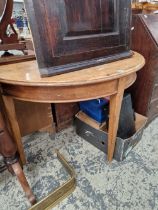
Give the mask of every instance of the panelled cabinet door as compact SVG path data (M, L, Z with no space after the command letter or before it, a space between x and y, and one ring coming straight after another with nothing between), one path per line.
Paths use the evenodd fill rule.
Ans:
M53 75L71 71L99 64L126 57L131 55L129 44L130 42L130 27L131 5L131 0L37 0L24 0L29 19L34 41L37 58L40 70L42 76L48 75Z

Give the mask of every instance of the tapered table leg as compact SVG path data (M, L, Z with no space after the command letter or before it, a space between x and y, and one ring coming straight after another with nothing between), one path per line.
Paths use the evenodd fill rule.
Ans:
M110 162L112 161L115 147L116 140L118 128L119 119L121 107L123 97L125 86L125 78L120 78L118 84L118 92L110 97L110 114L109 121L108 138L108 161Z
M12 132L13 137L15 142L17 146L18 152L19 153L21 162L23 165L26 164L26 158L24 153L24 149L22 143L20 131L19 126L18 124L15 110L14 101L12 97L3 95L3 100L4 104L7 114L7 115L10 125Z
M34 196L32 191L25 176L23 171L19 163L20 162L17 162L11 165L11 166L15 175L17 176L17 178L21 185L28 199L33 206L36 202L35 196Z

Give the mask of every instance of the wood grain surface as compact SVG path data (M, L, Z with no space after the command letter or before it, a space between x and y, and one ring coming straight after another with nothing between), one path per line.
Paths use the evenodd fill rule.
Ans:
M0 66L0 82L3 83L14 84L18 85L37 86L70 86L90 84L94 84L97 83L116 79L130 74L137 71L144 66L145 62L144 57L139 54L136 52L134 52L133 56L130 58L125 59L93 67L74 72L64 74L45 78L41 78L36 61L32 61L19 63L15 64Z
M131 13L131 0L67 0L63 1L53 0L24 0L25 6L28 16L33 37L36 54L40 72L42 76L50 76L77 70L87 67L99 65L108 62L131 56L130 43L130 33L131 29L130 25Z

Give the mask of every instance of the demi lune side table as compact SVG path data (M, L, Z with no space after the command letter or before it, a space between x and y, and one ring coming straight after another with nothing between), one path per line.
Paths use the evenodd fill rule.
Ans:
M26 164L26 160L18 124L15 111L14 103L14 99L26 101L45 103L63 103L83 101L93 99L110 96L110 112L108 136L108 156L107 154L108 161L112 161L115 145L121 106L124 90L136 81L136 72L144 66L145 62L143 56L136 52L134 52L132 57L125 59L77 71L55 76L45 78L41 78L36 61L31 61L19 63L0 66L0 79L2 96L7 115L9 120L13 136L16 143L22 164Z

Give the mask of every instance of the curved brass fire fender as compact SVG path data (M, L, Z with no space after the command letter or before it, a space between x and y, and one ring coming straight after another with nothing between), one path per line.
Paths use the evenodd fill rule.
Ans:
M76 182L74 169L71 167L63 156L64 155L60 154L58 150L56 150L57 156L59 160L62 164L66 170L69 174L70 175L70 179L61 186L54 191L50 193L50 194L33 206L28 210L48 210L55 206L56 205L65 198L71 194L74 190L76 186Z

